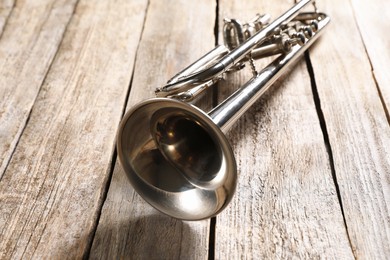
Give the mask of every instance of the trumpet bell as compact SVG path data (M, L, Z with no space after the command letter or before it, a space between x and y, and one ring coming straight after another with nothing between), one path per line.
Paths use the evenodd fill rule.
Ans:
M154 207L164 213L180 219L193 220L208 218L217 214L229 203L235 191L237 178L237 169L233 152L224 134L206 113L192 105L169 98L155 98L143 102L134 107L127 113L121 124L117 139L118 154L128 178L137 192Z

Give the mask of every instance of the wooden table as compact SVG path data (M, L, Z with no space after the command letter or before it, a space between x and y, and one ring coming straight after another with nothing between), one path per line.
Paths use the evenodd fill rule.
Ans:
M227 16L247 20L257 13L265 11L276 17L292 6L293 1L209 0L185 1L129 0L38 0L30 1L0 0L0 259L48 258L199 259L289 259L294 258L385 259L390 257L390 42L389 34L390 6L386 0L359 1L318 0L317 7L331 16L332 24L321 38L300 61L284 80L280 81L240 119L228 135L236 156L239 172L237 191L230 205L214 219L194 222L175 220L156 211L135 193L117 159L115 139L119 123L125 111L141 100L152 97L154 89L221 41L222 19ZM251 73L249 69L240 74L230 75L203 101L210 106L249 79Z

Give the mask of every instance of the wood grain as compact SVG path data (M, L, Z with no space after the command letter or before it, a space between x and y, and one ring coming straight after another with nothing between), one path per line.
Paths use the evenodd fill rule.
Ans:
M367 51L375 79L387 110L387 116L390 125L390 117L389 113L390 109L390 90L389 86L390 82L390 74L388 69L390 66L390 40L388 34L390 30L390 25L388 22L390 19L390 3L376 0L368 2L352 0L352 5L355 17L361 36L362 36L365 49Z
M324 9L332 14L333 22L332 29L325 34L322 40L325 44L319 44L312 53L312 59L318 91L321 101L321 106L325 119L334 159L334 166L340 190L347 226L355 257L360 259L387 259L390 254L390 161L390 129L377 89L371 70L370 61L367 56L357 24L361 24L360 20L366 21L365 16L354 15L349 1L335 1L329 0L323 2ZM381 89L388 87L388 80ZM372 58L373 64L377 62L376 58ZM378 52L382 43L378 43ZM383 21L378 26L388 23ZM388 73L384 68L383 73Z
M0 39L5 25L14 6L15 2L14 0L0 0Z
M110 172L116 131L123 109L145 13L146 1L80 1L66 32L64 39L36 100L27 125L3 177L0 183L0 259L39 258L53 259L80 258L87 255L91 241L97 222L97 216L101 209L102 199ZM28 60L21 75L35 77L35 70L41 71L47 64L36 59ZM41 35L39 30L34 30L36 35L30 35L31 38L39 38L38 42L47 47L45 52L54 52L46 43L60 36L52 31L47 35ZM57 2L53 8L53 18L49 15L48 21L53 19L57 21L53 26L58 25L58 20L65 12ZM2 49L7 44L7 30L14 24L10 21L3 36ZM24 85L20 85L19 92L29 92L26 79L22 78ZM29 8L31 13L38 12L43 6L36 6L37 10ZM30 108L23 103L23 110ZM15 82L15 74L10 76ZM45 10L52 10L50 5ZM31 19L36 19L34 14ZM44 29L46 23L42 23Z
M332 258L352 259L353 255L349 243L335 187L333 182L329 160L313 98L309 75L303 58L284 80L277 82L267 94L251 108L230 132L229 137L233 145L239 169L239 181L236 195L228 208L216 218L216 259L291 259L295 258L316 259L323 257ZM219 1L220 20L224 17L237 17L242 20L247 19L257 11L269 11L275 18L293 5L293 1L264 2L242 1ZM229 76L236 88L252 76L248 67L247 73L237 76ZM324 39L318 45L327 44ZM320 51L314 46L313 52Z
M207 259L208 251L209 221L187 222L173 219L158 212L140 198L131 187L120 164L116 163L106 202L105 202L91 252L91 258L156 259ZM137 55L137 60L128 104L128 108L140 101L154 96L153 92L155 88L163 85L167 80L213 47L214 43L215 1L204 0L195 2L189 1L165 1L151 0L148 10L144 30Z
M356 0L342 1L331 0L317 1L318 8L331 16L333 23L310 50L308 59L299 61L294 69L247 112L228 135L234 149L239 169L237 192L231 204L213 221L188 222L176 220L157 212L135 193L115 156L115 134L123 112L142 100L153 96L153 90L187 65L212 48L215 42L214 28L216 19L221 30L223 17L234 17L246 22L258 12L269 11L274 18L292 6L294 0L260 1L246 0L150 1L52 0L16 1L0 0L0 259L122 258L127 259L270 259L286 258L387 259L390 254L390 109L389 72L390 48L388 38L389 6L385 0L360 1ZM243 72L228 75L219 84L217 95L220 100L252 76L248 68ZM200 106L209 107L212 99L209 95ZM265 65L266 61L258 61L257 67ZM315 74L308 74L311 64Z
M36 1L22 1L13 8L12 13L8 19L6 15L10 13L13 4L9 1L3 1L4 8L1 13L2 17L7 20L7 26L5 27L0 39L0 73L1 77L0 88L0 180L3 174L28 119L30 112L47 72L61 42L63 34L73 12L77 0L66 1L44 0L38 0ZM0 32L3 25L0 21Z

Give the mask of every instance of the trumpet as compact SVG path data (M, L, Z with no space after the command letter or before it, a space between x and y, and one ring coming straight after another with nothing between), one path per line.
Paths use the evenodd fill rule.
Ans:
M212 217L221 212L231 200L236 189L237 177L237 167L233 151L225 135L237 120L313 43L321 34L331 20L327 15L316 10L308 13L301 10L313 0L302 0L271 23L269 15L258 15L248 23L242 23L235 19L226 19L223 27L224 45L218 46L172 78L162 87L155 90L156 97L146 100L132 107L125 115L121 122L117 136L117 151L122 166L130 182L138 194L159 211L175 218L186 220L199 220ZM221 79L225 73L231 73L241 69L247 62L252 67L253 77L230 96L208 113L191 104L194 98ZM277 56L270 64L257 73L252 60L273 55Z

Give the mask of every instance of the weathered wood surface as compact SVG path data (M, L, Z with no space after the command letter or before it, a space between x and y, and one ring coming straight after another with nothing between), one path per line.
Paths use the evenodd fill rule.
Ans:
M152 97L154 88L159 86L181 69L213 47L220 32L224 16L248 20L257 12L270 12L274 18L290 7L294 1L207 0L195 1L159 1L155 0L125 1L50 0L24 1L0 0L0 259L36 258L77 258L182 259L337 258L386 259L390 254L390 118L388 113L390 98L388 21L389 5L383 0L369 2L325 0L317 2L318 8L331 16L333 24L291 72L249 110L228 135L235 152L239 168L238 190L230 206L212 221L188 222L173 219L158 212L141 199L130 186L114 152L115 136L122 113L141 100ZM237 75L228 75L216 91L219 100L252 76L248 69Z
M281 82L276 83L264 98L253 106L233 129L229 135L238 161L239 175L237 194L233 199L231 206L217 217L215 238L216 244L215 251L218 259L289 259L296 258L315 259L325 256L332 258L353 258L336 191L332 178L331 168L313 96L310 77L303 57L291 73ZM234 1L226 0L219 3L220 18L240 15L247 20L253 16L253 10L266 10L276 17L282 14L293 3L288 1L258 2L238 0ZM249 79L252 71L248 68L245 75L231 76L230 81L236 87L243 83L243 78ZM313 52L318 51L314 45ZM322 41L318 44L326 44Z
M348 230L355 257L367 259L386 259L390 254L390 128L386 116L370 66L370 52L366 53L362 39L357 26L359 18L354 15L352 7L347 0L342 2L329 0L323 2L323 7L331 13L334 22L331 29L321 40L327 44L319 44L311 54L316 82L321 103L321 107L325 120L331 148L334 160L334 167L339 187ZM388 53L389 49L383 47L380 39L376 52ZM389 60L378 74L388 74ZM385 82L379 89L388 89L389 82ZM375 54L373 62L378 60ZM362 21L368 18L361 17Z
M27 1L24 3L13 5L12 1L2 1L3 5L0 14L2 18L0 25L0 73L1 77L0 86L0 158L4 158L0 163L0 180L28 119L32 107L52 61L57 51L66 27L72 15L76 0L68 1L40 0L37 1ZM6 28L1 28L6 24Z
M8 20L8 18L13 8L15 3L14 0L1 0L0 3L0 37L2 33L4 28L4 27Z
M123 1L80 1L77 6L55 59L37 97L27 125L0 183L0 245L1 259L36 258L80 258L88 253L97 222L102 201L102 195L106 187L112 160L116 130L123 111L134 60L147 5L146 1L135 2ZM47 65L40 64L40 60L27 60L25 68L32 78L35 68L41 69ZM20 80L11 72L5 76L16 83ZM19 92L29 92L29 85L19 86ZM9 42L6 27L2 46ZM60 37L53 32L45 37ZM58 10L61 16L69 11ZM7 26L12 26L12 15ZM48 47L43 52L53 52Z
M154 209L141 199L129 185L124 172L120 164L116 163L110 187L97 230L90 257L103 259L112 258L155 259L203 259L207 258L208 252L209 221L185 222L166 217ZM155 88L162 85L179 71L209 50L214 46L215 1L205 0L191 2L183 0L179 1L168 1L150 0L144 30L137 55L133 82L128 104L128 108L142 100L152 97Z
M377 0L368 2L366 1L353 0L351 1L357 25L363 41L364 47L367 51L369 62L370 62L376 83L385 104L388 120L390 123L389 109L390 111L390 89L389 85L390 79L390 74L388 69L390 57L390 39L388 33L390 30L390 24L382 21L390 21L390 6L389 2Z

